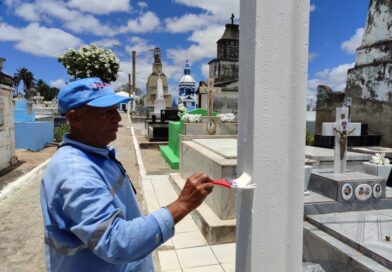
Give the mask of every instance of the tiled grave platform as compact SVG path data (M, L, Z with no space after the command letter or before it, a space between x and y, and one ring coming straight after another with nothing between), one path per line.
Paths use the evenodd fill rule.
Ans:
M169 271L173 272L176 271L225 272L234 271L235 263L235 243L230 243L215 245L210 245L204 237L191 216L188 215L175 226L175 236L162 245L156 252L154 258L158 267L156 269L163 272ZM142 180L142 192L145 203L145 212L149 213L169 204L177 199L177 195L167 175L157 175L155 176L144 176Z
M371 258L386 267L392 270L392 209L387 210L365 211L326 214L320 215L314 215L306 216L309 222L332 236L342 241L346 244L358 250L366 256Z
M184 179L196 172L202 171L214 179L229 178L235 178L237 175L237 139L194 139L190 141L183 141L181 146L180 157L181 164L180 173L180 177ZM219 186L215 186L213 193L206 198L206 203L221 220L230 220L236 218L235 192Z
M332 149L318 147L310 146L305 146L305 157L308 159L314 160L313 167L314 169L318 169L333 168L334 154L334 150ZM371 156L372 155L354 152L347 152L347 169L362 172L364 171L362 163L370 160Z
M304 211L305 215L318 214L322 214L338 212L361 211L387 209L392 209L392 188L388 187L385 187L385 179L381 177L350 171L344 174L335 174L329 169L317 169L312 172L308 188L310 195L304 197ZM382 189L381 194L378 198L375 198L373 194L366 201L361 201L356 198L355 191L361 184L368 184L373 191L375 184L380 184ZM348 186L345 184L350 184L352 192L351 196L347 200L343 199L344 186Z

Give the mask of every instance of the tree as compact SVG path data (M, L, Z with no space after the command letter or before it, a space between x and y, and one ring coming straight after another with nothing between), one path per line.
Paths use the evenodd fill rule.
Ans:
M21 81L23 81L24 87L24 91L25 93L32 88L33 88L36 80L35 79L32 72L30 72L27 68L23 67L19 69L17 69L17 72L13 75L13 79L16 89L19 86Z
M36 84L35 89L39 92L41 96L43 96L45 101L52 101L58 95L59 91L59 89L54 87L51 87L45 82L41 79L39 79Z
M67 69L68 74L75 78L100 77L104 82L108 83L117 79L117 75L119 70L120 62L112 50L108 49L99 48L94 44L83 46L78 50L71 48L69 49L63 54L58 57L58 61Z

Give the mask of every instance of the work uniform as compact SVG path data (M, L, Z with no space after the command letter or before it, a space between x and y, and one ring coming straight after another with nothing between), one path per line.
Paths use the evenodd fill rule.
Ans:
M152 251L174 235L174 223L172 215L167 208L162 208L146 216L142 216L128 177L120 163L115 158L115 151L112 147L102 148L93 147L70 139L66 134L63 139L63 146L57 151L48 165L42 181L41 192L41 203L45 227L45 244L47 271L95 271L154 271L151 256Z

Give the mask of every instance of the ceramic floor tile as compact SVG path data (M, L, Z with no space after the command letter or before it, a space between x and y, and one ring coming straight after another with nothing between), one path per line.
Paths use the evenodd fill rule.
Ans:
M188 232L197 231L199 230L197 226L191 216L187 216L177 224L176 224L175 228L175 232L178 233Z
M155 211L156 210L160 208L159 202L158 201L155 195L154 191L147 191L149 192L145 192L144 197L146 207L149 212Z
M154 188L154 190L167 190L171 188L172 188L172 186L169 180L154 180L153 179L152 184Z
M213 265L211 266L207 266L197 267L185 269L183 269L183 272L224 272L223 268L219 265Z
M174 250L167 250L165 251L158 251L158 255L161 268L161 270L162 272L171 271L177 269L181 269L176 253Z
M174 247L172 239L170 239L168 240L159 247L158 250L174 250Z
M166 206L171 203L175 201L178 197L176 194L167 192L168 191L155 191L155 193L157 197L158 201L161 206Z
M176 250L179 261L182 269L195 267L215 265L219 264L212 251L209 246L205 246L203 247L198 247L182 249Z
M207 245L207 243L200 231L196 231L192 232L178 233L172 238L175 249L187 248L194 247L203 246Z
M235 265L233 264L223 263L222 266L224 270L224 272L235 272Z
M210 246L213 252L217 258L220 263L233 263L234 265L235 259L235 243L230 243L226 244L223 244Z

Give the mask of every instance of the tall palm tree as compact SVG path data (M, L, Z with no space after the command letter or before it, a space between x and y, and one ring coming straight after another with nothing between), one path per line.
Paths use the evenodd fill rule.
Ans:
M23 81L24 87L24 91L25 93L34 86L36 80L35 79L32 72L30 72L27 68L23 67L19 69L16 70L18 71L14 74L13 78L15 85L16 89L18 87L21 81Z

